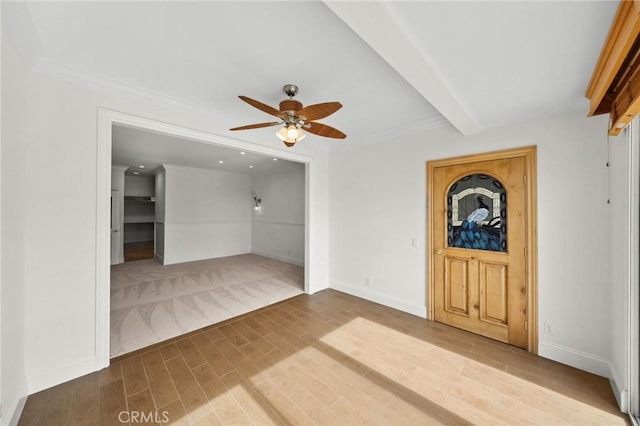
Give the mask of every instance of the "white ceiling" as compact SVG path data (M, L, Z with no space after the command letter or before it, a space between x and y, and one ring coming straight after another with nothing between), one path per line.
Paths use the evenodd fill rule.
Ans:
M614 1L528 2L430 2L424 1L354 2L290 2L282 1L238 2L12 2L3 4L3 20L26 61L36 68L66 70L78 78L83 76L158 95L206 110L228 121L228 128L273 119L239 100L236 95L246 95L274 106L285 97L280 88L287 82L300 85L298 99L306 105L328 101L340 101L345 107L322 121L345 132L349 136L342 144L384 134L388 139L420 129L442 125L448 121L466 135L494 127L572 110L587 110L583 94L618 5ZM246 131L273 138L273 127ZM221 134L242 139L242 133L221 130ZM312 135L303 143L322 138Z
M250 152L233 149L202 142L180 138L130 127L114 126L112 130L112 164L129 167L126 174L131 175L135 172L142 176L153 174L154 169L163 164L237 173L256 174L266 172L280 171L304 166L303 164Z
M572 110L588 111L584 93L618 6L615 1L488 1L456 2L390 1L386 2L328 2L329 6L400 73L463 134L475 133L497 126L534 119Z
M245 95L276 107L286 96L281 89L284 84L293 83L300 87L298 98L304 105L339 100L344 106L340 111L321 122L338 128L352 138L439 116L437 111L321 2L216 2L39 2L26 5L42 50L40 61L59 64L201 106L228 118L228 128L257 122L274 121L272 117L238 100L237 95ZM274 136L274 129L251 130Z

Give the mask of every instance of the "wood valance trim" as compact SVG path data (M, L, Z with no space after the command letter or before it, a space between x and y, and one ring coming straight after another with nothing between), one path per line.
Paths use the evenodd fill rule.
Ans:
M586 97L590 100L589 116L611 113L610 134L615 135L621 132L636 114L640 113L640 0L621 1L586 92Z

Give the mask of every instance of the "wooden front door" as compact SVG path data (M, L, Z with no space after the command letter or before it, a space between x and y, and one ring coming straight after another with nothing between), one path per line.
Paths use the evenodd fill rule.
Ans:
M430 215L430 256L434 320L523 348L529 348L528 322L527 229L527 174L528 168L525 156L489 159L485 156L467 158L462 163L447 161L443 164L429 163Z

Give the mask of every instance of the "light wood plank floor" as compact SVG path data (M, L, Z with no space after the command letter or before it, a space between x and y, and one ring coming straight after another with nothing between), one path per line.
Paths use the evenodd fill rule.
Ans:
M630 422L618 411L607 380L530 354L525 351L331 290L326 290L310 296L304 295L115 359L109 368L29 396L19 425L108 425L165 423L187 425L254 424L293 424L347 425L366 424L396 425L455 424L624 425Z

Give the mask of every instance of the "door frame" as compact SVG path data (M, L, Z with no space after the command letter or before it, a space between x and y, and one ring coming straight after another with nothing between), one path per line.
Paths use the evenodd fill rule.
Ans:
M495 160L518 158L523 158L525 162L525 220L526 224L525 237L525 243L527 248L525 264L526 272L527 319L528 351L537 354L538 350L538 289L537 228L537 147L532 145L524 147L436 160L428 161L426 178L427 198L427 248L426 252L427 280L427 304L428 310L427 319L434 320L435 316L435 300L431 295L435 294L435 270L429 266L434 264L435 257L433 212L429 207L434 195L433 180L434 170L439 167L443 167Z
M628 389L627 398L624 398L625 390L619 388L624 384L624 376L621 383L616 383L615 376L613 380L616 397L622 411L627 411L632 417L633 424L638 424L640 416L640 271L640 156L639 148L640 144L640 119L636 116L629 127L628 144L628 150L629 192L628 197L629 201L628 210L629 223L628 258L627 284L628 294L628 319L629 323L627 341L627 377Z
M309 295L323 288L322 269L324 243L317 232L311 232L315 228L322 228L323 215L312 214L312 210L322 197L318 176L321 172L320 161L313 157L227 137L186 127L182 125L168 123L127 113L99 107L97 112L96 213L96 242L95 273L96 279L95 292L95 371L109 366L110 360L110 212L112 149L112 126L117 125L126 126L204 143L223 146L297 162L305 164L305 221L304 292Z

